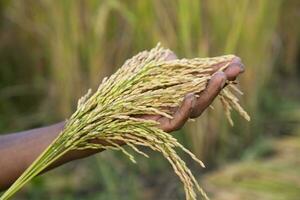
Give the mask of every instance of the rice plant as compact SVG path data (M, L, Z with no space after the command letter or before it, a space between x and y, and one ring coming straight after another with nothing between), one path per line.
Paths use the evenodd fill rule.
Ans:
M195 155L183 146L171 135L158 128L158 122L147 119L138 118L139 115L159 115L172 118L171 108L178 107L187 93L199 93L205 89L207 83L212 76L213 68L217 64L222 66L219 70L225 70L236 56L230 55L208 58L179 59L166 61L166 57L170 54L170 50L163 48L159 45L149 51L144 51L130 59L115 73L108 78L104 78L96 92L92 95L90 91L78 101L77 109L67 122L65 128L53 142L14 183L3 195L0 199L5 200L9 198L25 184L66 153L73 150L96 149L106 149L119 150L129 157L132 162L136 162L133 155L123 148L120 143L125 144L141 155L148 157L145 153L138 149L137 146L143 146L159 152L169 161L174 171L182 182L187 200L196 200L198 191L205 199L209 199L190 170L176 152L177 147L186 153L204 168L204 164ZM224 106L226 115L231 124L230 110L234 109L247 120L251 119L241 107L232 90L239 91L232 82L228 82L228 86L219 94L219 98ZM100 143L95 142L95 140L105 141Z

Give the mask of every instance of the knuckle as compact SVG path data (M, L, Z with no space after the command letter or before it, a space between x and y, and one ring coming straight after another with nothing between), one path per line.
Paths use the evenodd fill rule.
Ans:
M194 119L192 118L196 118L199 117L202 113L202 111L200 110L199 110L192 112L192 113L190 117L190 118Z

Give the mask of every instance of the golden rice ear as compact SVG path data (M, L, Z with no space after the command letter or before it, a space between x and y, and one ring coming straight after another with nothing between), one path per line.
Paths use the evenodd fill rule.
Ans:
M77 106L77 110L78 109L88 100L92 93L92 89L88 89L88 92L78 100Z
M153 62L165 61L170 54L174 54L171 50L166 48L162 47L160 43L159 42L156 46L149 51L147 50L145 50L139 53L126 61L121 68L134 68L138 69L148 63Z
M69 119L60 135L49 146L28 168L0 198L0 200L6 200L9 198L25 184L66 153L73 150L92 149L106 149L119 150L129 157L131 161L135 162L133 155L115 141L121 141L129 146L135 151L147 157L147 155L140 151L136 146L144 146L161 153L170 163L173 169L183 184L187 200L196 200L198 191L206 200L208 198L202 189L194 176L186 164L175 150L180 149L186 153L203 167L204 165L194 154L181 145L174 137L158 127L159 122L148 119L133 117L139 115L160 115L172 118L172 113L167 108L179 106L186 94L191 93L201 93L206 87L207 83L211 78L214 64L222 64L222 69L227 67L233 55L222 56L211 58L179 59L165 61L172 51L162 48L159 43L157 46L149 51L142 52L130 59L115 73L108 78L104 79L95 93L90 95L91 91L81 99L78 104L78 108ZM230 110L235 109L248 120L249 117L239 104L237 97L226 88L225 88L219 96L225 108L226 114L230 120ZM91 143L95 138L105 142L110 145L103 145Z
M121 66L117 72L110 77L110 80L115 79L113 80L117 80L123 77L124 79L124 75L130 76L128 75L137 73L141 68L142 68L151 63L159 63L166 60L170 54L175 54L169 49L162 47L160 43L158 43L155 47L150 50L145 50L141 52L129 59L125 61L125 63Z

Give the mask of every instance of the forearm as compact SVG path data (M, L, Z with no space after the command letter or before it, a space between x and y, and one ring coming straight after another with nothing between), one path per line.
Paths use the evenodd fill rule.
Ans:
M64 121L50 126L11 134L0 136L0 191L10 186L25 170L59 134L63 130L64 126ZM99 151L100 150L86 150L82 151L73 151L68 153L48 168L46 171L52 168L56 167L65 163L69 161L88 156Z

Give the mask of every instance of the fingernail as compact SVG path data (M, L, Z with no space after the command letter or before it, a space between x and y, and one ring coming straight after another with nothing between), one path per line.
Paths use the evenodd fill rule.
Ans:
M214 79L219 78L217 79L222 79L217 81L219 82L220 80L220 87L221 89L225 86L227 78L226 74L224 72L220 71L216 72L212 77L211 80Z
M236 56L232 59L231 63L241 63L241 58L237 56Z
M224 76L224 72L222 71L218 71L214 73L212 77L212 78L216 78L218 76Z
M234 57L231 62L230 64L231 66L235 65L240 67L240 73L243 73L245 71L245 67L243 63L242 62L241 58L239 57Z

